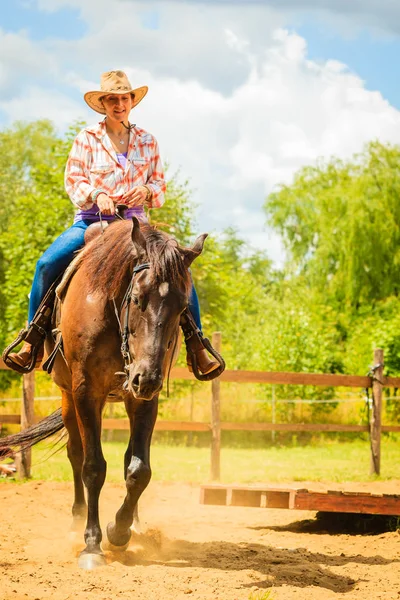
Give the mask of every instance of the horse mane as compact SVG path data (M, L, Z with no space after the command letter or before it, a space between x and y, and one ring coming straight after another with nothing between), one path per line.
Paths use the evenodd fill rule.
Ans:
M150 262L149 272L151 284L158 285L165 281L184 289L188 294L191 284L191 279L183 260L182 249L174 238L166 233L149 225L141 225L141 231L146 242L146 250L135 246L131 238L132 226L131 221L118 221L105 229L104 233L96 238L80 252L80 268L84 268L87 273L91 293L102 291L110 299L117 297L125 280L131 277L133 266L140 263Z

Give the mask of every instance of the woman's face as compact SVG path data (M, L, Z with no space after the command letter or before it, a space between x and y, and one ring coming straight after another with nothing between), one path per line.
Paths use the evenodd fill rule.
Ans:
M106 96L102 99L107 118L119 122L128 121L129 114L132 108L133 99L131 94L111 94Z

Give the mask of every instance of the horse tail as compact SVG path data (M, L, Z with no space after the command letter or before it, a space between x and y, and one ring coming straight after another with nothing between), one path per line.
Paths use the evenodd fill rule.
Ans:
M13 456L14 451L23 451L33 446L58 432L64 428L61 411L61 407L53 413L36 424L16 434L10 435L6 437L0 438L0 454L2 458L6 456Z

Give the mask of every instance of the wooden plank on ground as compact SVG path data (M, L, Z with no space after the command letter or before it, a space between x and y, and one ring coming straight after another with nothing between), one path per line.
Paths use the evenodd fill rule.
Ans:
M400 495L377 495L368 493L346 492L332 490L327 492L317 492L301 489L285 489L269 488L265 486L239 486L217 485L206 485L201 487L201 495L200 500L201 504L269 508L292 509L298 510L348 513L390 515L400 515Z
M372 495L352 493L333 494L327 493L308 492L298 492L295 496L295 504L294 508L300 510L307 510L329 512L336 512L366 514L393 515L400 515L400 496L394 496Z

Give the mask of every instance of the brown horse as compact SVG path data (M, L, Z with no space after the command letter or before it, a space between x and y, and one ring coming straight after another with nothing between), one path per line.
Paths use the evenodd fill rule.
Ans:
M56 354L52 375L62 392L62 418L56 413L38 425L32 434L22 432L4 440L24 444L44 438L65 426L69 434L67 448L74 478L73 530L77 531L82 519L86 519L84 538L86 546L79 556L78 566L89 569L106 564L101 546L102 534L99 519L99 496L106 477L106 465L101 446L102 411L107 400L123 399L130 422L130 440L125 454L124 467L127 494L122 505L116 514L115 521L107 526L108 543L120 549L128 545L137 501L151 479L150 442L157 414L158 398L167 371L171 364L178 337L180 317L187 306L191 282L188 270L191 263L202 251L206 234L199 237L191 248L182 248L168 235L150 227L140 228L137 219L132 222L122 221L109 226L102 235L92 241L79 254L71 266L73 273L62 293L61 316L58 327L62 335L62 351ZM51 353L55 343L51 335L46 341L47 352ZM87 505L85 500L84 485L87 491Z

